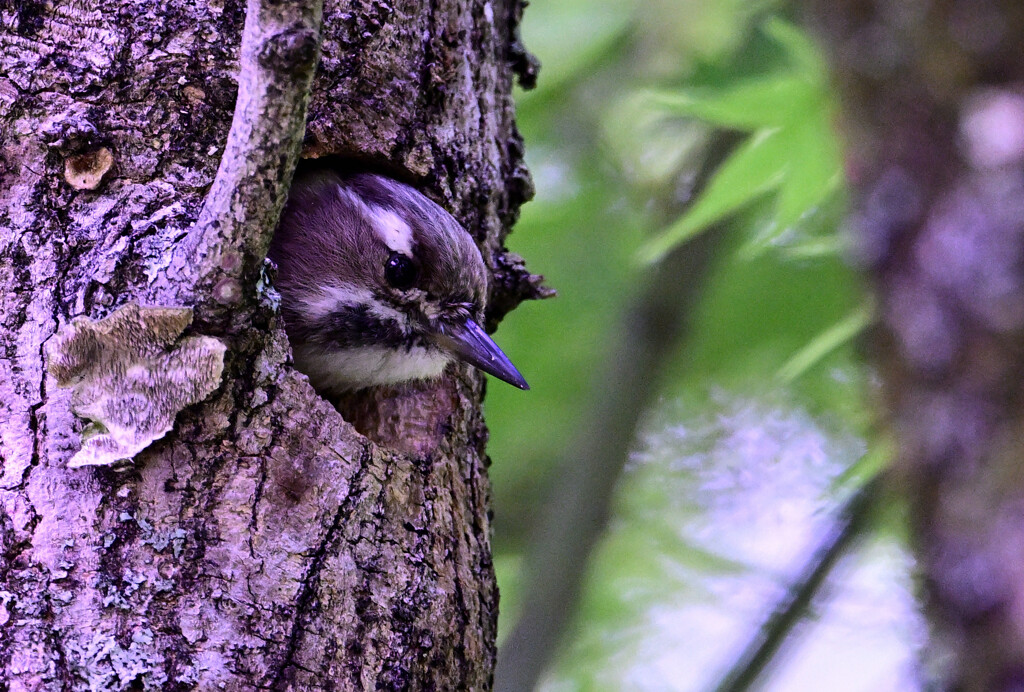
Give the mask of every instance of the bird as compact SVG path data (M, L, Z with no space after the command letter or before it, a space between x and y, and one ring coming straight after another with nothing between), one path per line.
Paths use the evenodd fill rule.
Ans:
M380 173L319 168L297 172L267 255L277 266L274 284L281 297L281 312L296 366L319 392L332 396L371 387L437 378L453 360L463 361L522 390L530 389L523 376L481 326L488 293L488 271L472 237L450 213L413 187Z

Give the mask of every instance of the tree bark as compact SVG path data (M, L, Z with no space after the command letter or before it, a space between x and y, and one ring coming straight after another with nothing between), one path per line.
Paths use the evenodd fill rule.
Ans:
M511 107L512 78L531 82L535 66L518 42L519 0L326 1L321 16L317 3L221 0L0 1L0 464L0 690L488 689L493 672L497 598L490 552L482 378L472 369L452 369L442 380L363 397L358 406L364 437L293 370L262 260L298 155L306 84L321 53L311 92L303 156L355 159L412 181L450 210L473 233L493 274L488 318L492 326L521 300L541 294L538 281L501 244L531 188ZM168 416L174 429L164 433L155 413Z
M846 112L846 134L850 142L848 170L857 198L852 223L858 260L869 270L878 308L878 323L869 343L882 378L889 421L897 437L899 457L893 476L912 509L913 547L918 560L923 601L932 630L925 666L929 689L1018 690L1024 682L1024 392L1024 51L1024 6L1016 0L909 2L845 0L811 3L833 53Z

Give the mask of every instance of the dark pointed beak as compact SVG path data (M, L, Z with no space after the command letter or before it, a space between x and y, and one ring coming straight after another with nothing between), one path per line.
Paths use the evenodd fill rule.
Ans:
M433 337L437 344L469 364L522 390L528 390L529 386L523 377L497 345L473 319L466 319L464 324L446 324Z

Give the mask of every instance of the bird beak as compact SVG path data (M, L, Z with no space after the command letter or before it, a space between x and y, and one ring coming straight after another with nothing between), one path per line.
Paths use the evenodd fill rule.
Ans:
M462 324L446 324L432 337L438 345L452 353L460 359L479 369L523 390L528 390L529 386L523 377L497 345L474 320L468 319Z

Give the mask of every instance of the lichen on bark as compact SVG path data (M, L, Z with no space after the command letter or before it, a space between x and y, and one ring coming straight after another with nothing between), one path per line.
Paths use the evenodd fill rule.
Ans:
M58 386L72 388L71 410L92 423L84 433L82 448L68 460L68 467L105 466L133 459L136 454L170 431L179 411L204 399L220 384L224 363L225 344L213 337L191 336L177 340L192 321L192 310L185 308L147 308L130 302L100 321L78 318L59 332L47 347L48 370L56 378Z

